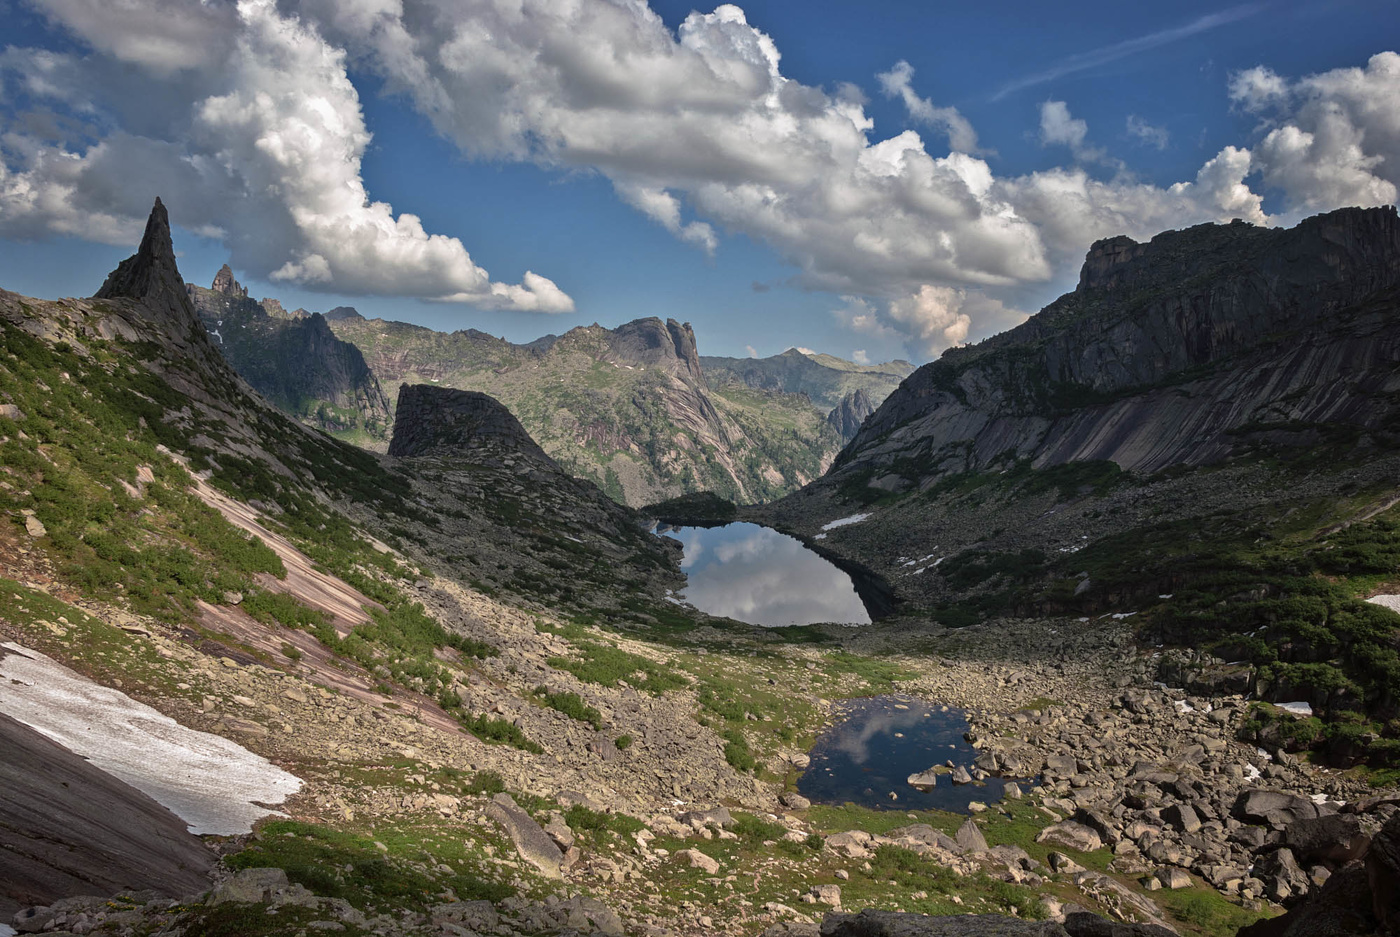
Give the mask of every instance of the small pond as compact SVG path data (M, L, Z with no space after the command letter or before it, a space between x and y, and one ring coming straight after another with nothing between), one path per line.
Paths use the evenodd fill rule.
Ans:
M708 528L660 526L656 533L680 540L685 550L681 565L688 581L679 598L706 613L761 626L780 627L817 623L868 624L872 621L849 575L793 538L750 522Z
M1025 780L988 778L984 781L954 786L947 774L940 775L931 789L918 789L907 783L909 776L948 762L970 769L978 753L963 737L969 726L962 711L900 696L880 696L844 701L841 720L819 738L810 754L811 764L798 782L798 792L815 802L833 804L851 803L875 809L919 810L934 809L968 814L971 800L991 805L1000 800L1004 784L1016 780L1025 787Z

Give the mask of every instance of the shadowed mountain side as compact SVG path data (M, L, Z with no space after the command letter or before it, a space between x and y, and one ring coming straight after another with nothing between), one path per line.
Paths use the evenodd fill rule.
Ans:
M47 905L56 899L79 894L109 895L121 890L152 890L174 897L207 889L216 856L180 819L153 799L6 715L0 714L0 791L0 920L8 921L15 910L24 905Z
M1088 254L1078 288L1015 329L966 349L955 349L919 370L881 406L837 459L837 472L915 461L909 485L951 473L982 470L1007 457L1029 458L1037 468L1078 461L1109 460L1127 470L1154 472L1173 466L1214 463L1263 445L1314 445L1340 430L1394 432L1394 395L1400 391L1400 331L1395 314L1400 286L1400 223L1393 208L1346 209L1308 219L1288 231L1243 225L1206 225L1162 234L1141 246L1122 237L1096 243Z
M218 273L209 290L190 284L186 289L207 332L240 375L273 404L302 422L382 452L391 420L390 404L357 347L336 337L322 314L287 313L276 300L253 301L226 265ZM339 307L331 312L344 318L358 315L352 308Z

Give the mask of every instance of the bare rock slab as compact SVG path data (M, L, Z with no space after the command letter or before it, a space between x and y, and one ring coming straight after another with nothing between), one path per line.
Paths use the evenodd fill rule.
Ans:
M528 862L548 878L560 879L563 854L550 836L529 815L519 808L508 794L497 794L486 810L486 815L501 826L508 834L522 859Z

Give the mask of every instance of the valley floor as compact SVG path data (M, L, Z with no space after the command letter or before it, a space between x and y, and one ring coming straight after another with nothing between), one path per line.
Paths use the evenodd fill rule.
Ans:
M878 625L843 635L846 650L808 628L804 643L784 643L768 632L703 628L670 640L636 637L507 605L438 577L400 584L448 629L500 651L481 660L440 651L477 732L515 745L479 739L453 713L330 652L305 631L264 624L229 606L194 627L172 627L66 591L22 527L0 529L0 640L41 652L198 730L233 739L302 779L303 787L251 836L214 837L222 902L135 898L63 905L51 917L73 933L302 933L306 928L369 933L547 933L564 928L657 934L812 933L825 910L873 907L939 914L978 912L1040 918L1077 905L1126 920L1158 921L1189 933L1230 933L1308 884L1250 874L1249 828L1266 836L1270 820L1243 816L1235 801L1257 787L1296 792L1299 801L1354 801L1375 794L1364 781L1290 760L1270 762L1234 737L1247 712L1242 698L1195 699L1152 684L1158 661L1136 654L1124 619L999 621L961 630ZM893 692L968 709L981 769L1041 778L1042 785L968 818L946 813L811 805L791 791L808 749L841 698ZM342 613L354 589L317 571L291 545L280 544L291 588L321 577L300 599ZM229 517L241 517L240 505L205 495ZM1369 832L1377 830L1384 813L1361 816Z

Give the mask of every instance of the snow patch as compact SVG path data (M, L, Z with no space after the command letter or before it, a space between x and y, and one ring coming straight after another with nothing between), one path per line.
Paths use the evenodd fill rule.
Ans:
M1309 702L1303 701L1293 701L1295 702L1275 703L1277 707L1285 710L1295 715L1308 717L1313 715L1313 710Z
M838 528L859 523L869 518L871 513L860 513L853 515L837 519L826 524L821 527L821 531L827 531Z
M1178 712L1183 713L1190 713L1195 711L1195 709L1189 701L1183 699L1175 701L1175 706Z
M1366 600L1369 603L1385 607L1393 611L1400 612L1400 595L1390 594L1374 595Z
M114 689L101 686L36 651L6 641L0 660L0 710L156 800L186 822L192 834L235 835L250 832L254 821L276 811L257 804L281 804L303 784L300 779L241 746L219 736L186 728L158 711Z
M827 535L824 533L819 533L812 538L815 540L821 540L826 539Z

